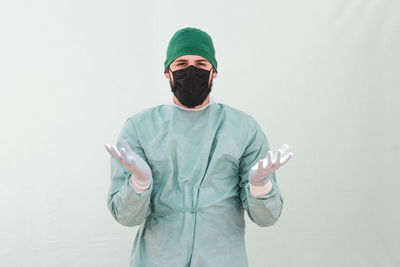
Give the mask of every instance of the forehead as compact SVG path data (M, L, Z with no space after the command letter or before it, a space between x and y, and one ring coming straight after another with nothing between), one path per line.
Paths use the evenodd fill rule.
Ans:
M208 60L201 56L195 55L183 55L179 57L174 60L174 62L180 60L194 61L199 60L206 60L208 63Z

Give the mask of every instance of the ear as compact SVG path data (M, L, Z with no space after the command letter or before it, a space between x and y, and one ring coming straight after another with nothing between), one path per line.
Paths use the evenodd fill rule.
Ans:
M214 72L213 73L213 78L214 80L217 76L217 73L213 67Z
M169 68L170 67L168 67L165 72L164 74L167 79L170 79Z

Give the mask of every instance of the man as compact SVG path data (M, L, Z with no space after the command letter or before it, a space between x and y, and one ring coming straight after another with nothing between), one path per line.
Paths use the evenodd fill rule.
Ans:
M131 266L181 267L186 266L198 267L211 266L248 266L244 236L245 230L244 209L252 221L262 227L272 226L279 218L284 203L276 181L275 171L289 160L293 152L281 159L281 155L289 146L283 145L273 158L265 135L259 125L250 115L224 104L214 102L209 95L212 85L212 80L217 77L217 63L213 44L211 38L207 33L195 28L185 28L176 32L169 43L164 68L165 77L170 80L170 86L173 93L173 103L155 106L138 113L127 119L118 138L117 145L105 145L111 156L111 183L107 201L108 206L114 218L121 224L127 226L140 226L136 235L131 253Z

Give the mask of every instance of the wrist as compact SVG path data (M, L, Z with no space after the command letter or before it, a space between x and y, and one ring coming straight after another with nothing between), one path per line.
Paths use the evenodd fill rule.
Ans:
M269 193L272 188L272 183L270 179L266 184L262 185L259 186L250 184L250 191L253 196L261 196L266 194Z
M137 193L141 193L145 191L149 188L151 183L151 179L148 179L150 180L145 182L139 181L137 180L133 174L132 174L130 178L129 179L129 183L135 191Z
M130 179L132 179L135 183L136 184L141 187L147 187L151 184L152 178L151 176L147 178L139 178L133 173L131 173Z

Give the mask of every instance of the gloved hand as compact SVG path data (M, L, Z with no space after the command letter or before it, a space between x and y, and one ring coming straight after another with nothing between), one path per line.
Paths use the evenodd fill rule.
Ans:
M267 152L267 157L261 160L256 164L252 168L249 173L249 184L256 186L262 186L266 184L270 180L272 176L271 174L278 169L288 161L294 154L291 152L281 160L281 155L288 149L288 145L284 143L274 156L272 159L272 152L270 151Z
M120 152L114 145L105 144L105 147L110 154L122 164L125 168L133 173L133 177L132 178L138 185L143 186L147 186L151 184L152 179L152 175L151 170L147 163L136 153L131 149L128 143L125 139L121 139L120 144L121 144L121 148Z

